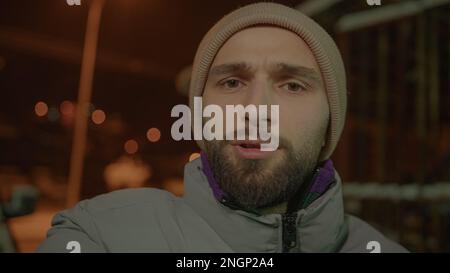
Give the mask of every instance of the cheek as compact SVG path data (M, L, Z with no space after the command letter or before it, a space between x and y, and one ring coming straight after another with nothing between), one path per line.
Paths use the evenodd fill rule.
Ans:
M288 107L284 107L280 106L280 135L293 143L301 139L305 139L312 135L319 137L327 127L329 114L328 105L326 102L321 101L320 103L314 103L310 102L306 103L297 103L297 105L291 105Z
M203 105L204 107L211 104L217 105L221 107L223 109L225 109L225 105L232 105L239 104L239 98L234 94L232 95L228 94L224 94L220 92L212 87L206 85L205 89L202 96Z

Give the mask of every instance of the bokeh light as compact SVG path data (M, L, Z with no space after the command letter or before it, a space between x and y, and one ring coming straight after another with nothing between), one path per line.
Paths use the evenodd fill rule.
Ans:
M161 133L159 129L157 128L150 128L147 132L147 139L151 142L155 142L159 141L161 137Z
M35 106L35 112L38 117L42 117L46 115L47 115L48 111L48 107L46 103L41 101L39 102L37 102Z
M130 154L134 154L138 151L139 147L139 146L136 140L132 139L128 140L127 140L124 145L124 150L125 148L126 153Z
M50 107L48 111L48 120L52 122L54 122L58 120L60 116L58 109L55 107Z
M60 105L60 111L62 115L70 117L73 117L75 113L75 106L71 101L65 100Z
M102 110L95 110L92 114L92 116L91 117L93 122L98 125L102 124L106 119L106 115L104 111Z

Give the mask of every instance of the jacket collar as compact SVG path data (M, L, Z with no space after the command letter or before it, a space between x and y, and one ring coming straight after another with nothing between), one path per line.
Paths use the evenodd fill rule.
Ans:
M221 203L203 170L202 160L199 158L187 164L185 168L185 177L184 181L185 189L184 199L188 205L192 207L230 247L230 251L245 252L281 252L282 244L282 218L280 214L259 215L238 209L233 209ZM309 252L331 252L339 249L346 237L348 231L344 216L341 183L341 179L335 171L335 182L318 198L306 207L298 210L296 222L297 228L298 247L292 251Z

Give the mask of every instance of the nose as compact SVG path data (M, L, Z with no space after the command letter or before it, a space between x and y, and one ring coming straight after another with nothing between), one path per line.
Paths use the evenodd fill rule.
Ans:
M264 79L254 80L254 81L249 88L245 98L245 102L244 106L249 105L255 105L258 110L258 119L254 120L250 119L248 113L244 119L252 125L257 127L257 123L260 118L262 118L264 122L270 122L270 118L269 114L260 116L261 106L267 106L266 110L270 114L270 107L273 102L273 91L270 83Z
M270 105L272 97L270 96L272 95L271 88L270 84L266 81L262 79L257 79L252 82L250 87L246 95L246 104L248 105L252 104L257 106L262 105Z

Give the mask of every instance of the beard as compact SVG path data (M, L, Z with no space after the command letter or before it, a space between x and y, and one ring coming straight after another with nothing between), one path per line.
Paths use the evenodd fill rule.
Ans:
M312 174L315 169L321 149L320 137L309 137L296 151L292 144L284 138L280 137L279 149L271 157L264 159L248 159L237 156L232 150L233 148L228 141L205 141L205 148L215 179L230 200L245 210L254 210L273 206L288 201L297 191L303 183L307 183Z

